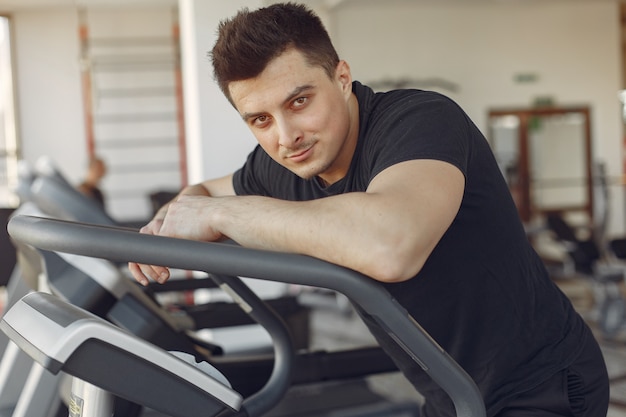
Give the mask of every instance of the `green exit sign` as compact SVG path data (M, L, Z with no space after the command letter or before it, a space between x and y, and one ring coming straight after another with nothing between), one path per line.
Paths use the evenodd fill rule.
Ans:
M534 73L527 72L525 73L518 73L514 75L514 81L517 83L532 83L537 82L539 78L538 74Z

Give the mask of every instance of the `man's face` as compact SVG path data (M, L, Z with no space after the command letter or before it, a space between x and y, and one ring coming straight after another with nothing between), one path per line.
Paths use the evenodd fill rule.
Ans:
M320 66L310 66L300 52L292 48L270 62L262 73L255 78L229 83L229 90L235 106L263 149L276 161L299 176L307 179L317 176L331 184L345 176L353 154L358 132L358 109L351 88L351 77L348 65L341 61L332 79Z

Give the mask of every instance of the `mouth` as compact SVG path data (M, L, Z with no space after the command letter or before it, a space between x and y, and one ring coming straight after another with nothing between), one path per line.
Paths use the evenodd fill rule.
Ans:
M313 151L313 146L311 146L303 150L299 150L295 153L288 156L288 159L294 162L301 162L309 158L311 155Z

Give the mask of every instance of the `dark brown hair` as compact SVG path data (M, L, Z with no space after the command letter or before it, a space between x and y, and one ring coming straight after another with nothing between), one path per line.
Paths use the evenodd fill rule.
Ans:
M213 66L214 76L221 90L232 103L228 88L230 82L254 78L262 72L271 60L279 56L289 48L293 47L302 52L310 65L322 67L331 78L340 60L327 32L318 16L304 6L293 3L282 3L251 11L246 8L241 10L233 18L222 21L218 29L218 38L210 54Z

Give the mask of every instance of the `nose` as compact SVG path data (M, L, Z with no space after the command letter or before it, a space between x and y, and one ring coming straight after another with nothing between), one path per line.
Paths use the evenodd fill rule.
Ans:
M286 148L292 148L298 144L302 140L303 136L302 130L298 128L296 124L292 121L285 119L277 120L276 124L278 128L278 142L279 146Z

